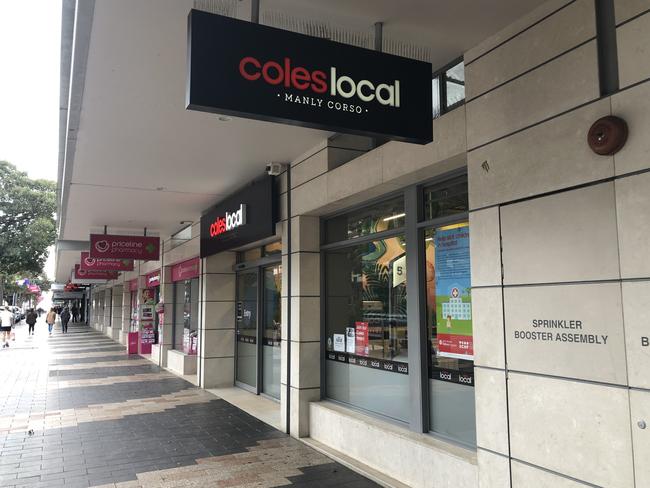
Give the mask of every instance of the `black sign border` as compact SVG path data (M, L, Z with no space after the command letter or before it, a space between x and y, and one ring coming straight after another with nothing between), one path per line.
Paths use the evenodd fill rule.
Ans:
M204 258L261 240L274 236L278 219L278 198L275 177L264 174L203 212L200 222L201 233L200 238L200 258ZM214 241L210 236L209 229L211 224L217 216L221 216L227 211L236 210L241 203L246 204L246 224L228 232L227 240ZM262 216L257 212L264 212ZM252 201L257 198L260 201Z
M191 89L192 83L192 22L193 16L211 15L238 22L246 22L239 19L232 18L195 9L191 9L188 15L187 26L187 68L186 91L186 109L222 115L283 124L332 132L338 132L369 137L376 137L399 141L424 145L433 142L433 109L427 121L426 137L411 137L372 131L368 131L334 125L328 125L316 122L311 122L276 116L209 106L197 103L192 103ZM429 64L429 70L433 75L433 69L430 63L388 53L381 52L319 38L296 32L286 31L270 26L258 25L263 28L291 33L296 36L311 40L315 39L340 44L342 49L346 48L370 51L374 53ZM423 106L432 107L432 96L427 100L422 101ZM433 93L429 90L429 94Z

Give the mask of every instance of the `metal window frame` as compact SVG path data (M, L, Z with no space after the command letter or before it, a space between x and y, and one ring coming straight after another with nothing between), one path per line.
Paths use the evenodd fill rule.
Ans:
M449 439L430 430L429 413L430 408L429 387L429 355L428 330L421 325L426 323L427 306L426 301L426 263L424 233L430 228L469 220L469 211L424 221L424 198L425 190L438 186L442 187L467 178L467 168L463 167L382 196L331 214L322 216L320 221L321 233L320 273L321 291L320 297L321 345L321 399L336 401L327 397L326 356L327 332L327 293L326 252L352 247L372 241L403 235L405 239L407 260L407 275L416 278L407 280L407 329L409 340L409 394L410 398L408 422L403 423L395 421L415 432L427 434L468 449L475 449L475 446L468 446L453 439ZM358 210L401 195L404 199L405 216L405 225L399 228L337 242L325 243L325 221L330 218ZM364 413L383 420L388 418L379 414L363 410ZM343 402L338 402L354 410L359 408Z
M445 75L447 71L460 63L464 63L464 57L460 56L432 73L432 80L437 78L439 81L438 88L440 103L440 116L441 116L465 104L465 97L461 100L451 105L447 105L447 93L446 82L449 81L458 84L462 84L458 80L450 79Z

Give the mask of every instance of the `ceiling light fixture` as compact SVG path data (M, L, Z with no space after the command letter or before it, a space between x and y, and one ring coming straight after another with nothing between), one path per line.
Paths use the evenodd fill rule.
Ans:
M387 217L383 218L383 221L386 222L400 218L405 216L405 213L399 213L401 214L397 214Z

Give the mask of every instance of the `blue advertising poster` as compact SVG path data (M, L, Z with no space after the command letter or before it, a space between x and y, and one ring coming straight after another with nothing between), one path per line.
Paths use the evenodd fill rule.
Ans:
M435 258L436 308L437 338L438 355L455 358L473 360L473 336L472 329L471 296L470 254L469 243L469 227L467 223L437 230L434 235Z

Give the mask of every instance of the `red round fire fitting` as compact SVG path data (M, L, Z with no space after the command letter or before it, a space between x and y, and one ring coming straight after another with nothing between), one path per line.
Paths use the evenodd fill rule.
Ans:
M587 140L589 146L597 155L613 155L619 151L624 145L627 139L628 133L628 127L626 121L619 117L610 115L601 118L594 122L588 131Z

